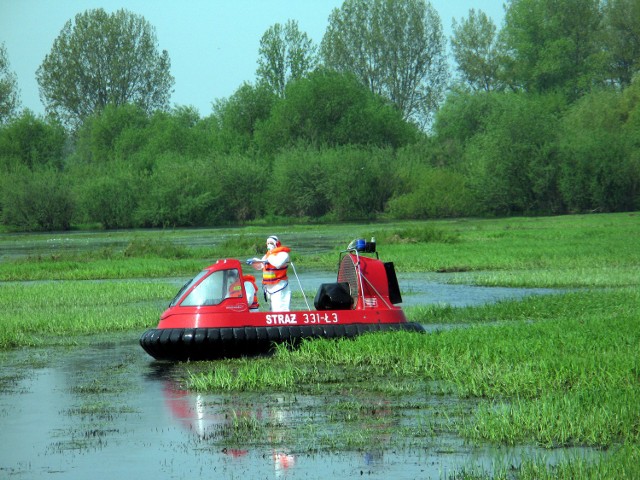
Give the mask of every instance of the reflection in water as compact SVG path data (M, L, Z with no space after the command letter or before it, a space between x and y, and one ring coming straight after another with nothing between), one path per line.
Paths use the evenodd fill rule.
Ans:
M195 436L202 442L208 445L234 445L234 447L224 446L220 448L221 453L234 459L247 456L252 452L258 452L253 458L259 457L271 463L276 478L288 477L294 473L299 456L292 452L301 450L295 432L299 433L305 422L310 421L309 411L321 407L322 400L285 395L270 395L261 397L236 395L208 395L181 389L178 383L167 379L163 383L164 402L168 410L181 427ZM384 405L370 413L378 420L375 428L380 429L380 434L373 433L379 441L386 443L390 439L383 431L391 425L391 411ZM383 465L383 450L378 450L361 453L361 465L371 468ZM316 412L312 415L314 423L327 421ZM305 458L303 464L309 465L309 459ZM318 456L315 461L322 461L322 456ZM315 445L314 449L320 449L322 445ZM328 471L326 476L333 476Z
M202 441L216 443L228 437L231 442L254 444L257 439L250 437L252 430L260 431L263 427L267 430L264 444L272 446L269 455L262 455L271 461L277 478L282 476L290 469L296 465L296 456L283 447L278 448L274 446L286 443L281 427L288 424L288 412L283 408L278 408L285 402L276 402L266 407L259 403L243 404L242 399L232 396L216 403L215 396L192 392L180 388L176 382L167 379L162 386L165 404L172 415L185 429L194 434ZM220 453L235 459L247 456L250 449L234 447L222 447Z

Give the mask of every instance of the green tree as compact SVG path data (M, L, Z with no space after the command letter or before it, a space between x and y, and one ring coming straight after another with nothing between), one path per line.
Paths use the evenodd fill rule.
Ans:
M109 104L104 108L87 117L77 133L75 162L80 163L103 164L116 159L131 160L131 155L143 148L149 140L146 132L149 122L149 117L142 108L132 104L117 105Z
M2 177L0 181L0 201L2 205L2 223L28 231L42 231L65 230L70 228L74 205L67 180L63 173L50 167L41 167L31 171L25 165L20 165L12 172Z
M440 151L440 161L432 162L432 166L463 167L464 153L465 149L475 136L485 133L493 111L499 106L500 94L495 92L486 92L482 91L474 92L458 89L454 89L447 96L446 100L436 115L433 128L434 134L433 141Z
M211 151L211 145L205 128L201 126L201 120L197 111L191 107L175 107L169 111L157 111L150 116L147 127L143 133L145 141L140 153L144 158L141 165L148 165L153 163L153 159L165 153L171 152L181 155L192 157L204 156ZM125 142L129 134L136 140L138 136L136 129L132 126L123 138L119 145L120 149L118 153L123 160L128 156ZM134 141L131 149L136 146Z
M220 191L224 188L219 182L213 181L215 171L209 162L199 159L193 159L169 154L165 154L157 160L154 170L146 181L145 195L140 198L136 214L136 223L145 227L167 227L212 225L214 219L218 218L224 206L223 198Z
M133 103L148 112L157 109L164 109L168 106L174 80L170 73L170 61L167 51L159 52L154 28L142 17L123 10L108 15L103 9L95 9L76 15L74 22L68 21L55 41L51 50L37 70L36 75L40 90L40 94L47 111L62 120L65 125L76 128L90 115L110 104L119 105Z
M507 6L504 26L500 33L500 40L504 45L507 56L504 61L506 77L510 84L529 92L542 93L557 90L561 91L572 101L603 81L605 64L602 45L600 0L511 0Z
M457 69L464 83L476 91L480 90L487 91L499 90L503 89L503 82L499 79L500 61L501 55L496 32L496 26L484 12L471 9L468 18L461 20L460 24L453 20L453 35L451 39L453 54L457 64Z
M604 6L605 43L609 57L610 71L611 78L618 84L624 87L630 84L634 75L640 70L640 0L606 0Z
M257 75L259 83L264 83L275 93L281 97L284 93L285 87L290 80L301 78L315 68L317 64L317 48L307 34L299 30L298 23L293 20L288 20L284 26L278 23L270 27L263 35L260 42Z
M216 155L210 162L211 173L208 178L208 189L219 188L221 193L215 204L217 214L208 225L226 223L238 224L256 218L264 213L266 185L269 180L267 166L262 158L238 154L229 155Z
M446 41L439 16L430 3L420 0L345 0L342 7L331 12L328 27L321 44L321 56L326 67L339 71L353 73L359 81L374 93L382 95L391 100L403 115L403 119L411 119L423 126L428 123L441 102L447 83Z
M329 213L330 209L328 194L325 190L325 182L329 171L323 161L324 152L315 148L303 147L286 149L275 157L265 200L268 211L273 214L301 218L307 217L319 218Z
M145 197L148 188L145 184L144 177L137 173L130 163L114 161L106 165L76 165L70 177L74 180L73 194L76 206L75 219L80 222L99 223L106 229L131 228L138 226L135 216L140 200Z
M383 212L386 204L394 189L394 175L393 150L386 148L358 148L351 146L344 146L335 149L326 151L323 157L323 164L326 174L326 178L324 182L324 191L329 201L331 214L337 221L375 219L377 215Z
M215 150L224 153L234 153L247 152L253 147L255 130L260 122L268 118L276 98L271 89L263 84L255 86L245 82L233 95L226 99L219 100L214 104L213 113L211 118L215 132Z
M463 160L469 180L469 187L486 213L504 215L542 213L561 213L565 210L559 186L560 163L557 150L557 138L559 127L559 119L565 107L564 101L555 94L541 95L532 95L520 93L493 94L495 100L482 131L473 136L465 145Z
M575 212L596 211L626 211L640 209L640 132L640 82L636 81L622 92L606 91L593 92L573 104L561 123L559 147L562 167L560 185L563 195L570 210Z
M48 166L58 170L62 168L65 145L67 137L63 127L55 121L41 119L25 108L22 114L0 128L0 171L8 171L16 165L23 165L32 170L42 166Z
M212 148L211 138L197 111L190 107L177 107L169 111L157 111L150 115L131 103L119 106L109 105L103 110L87 118L77 133L76 150L70 163L83 164L103 164L113 161L129 162L141 171L152 169L156 158L168 152L195 157L209 153Z
M473 197L466 185L468 180L461 174L446 168L434 168L417 159L419 161L397 162L396 174L401 187L397 188L397 193L389 200L386 210L393 218L406 219L420 219L472 215L477 213Z
M17 78L14 72L10 71L10 65L6 48L4 42L0 46L0 124L4 123L14 115L15 115L20 102L19 99L19 92L17 84Z
M318 69L307 77L291 83L287 86L286 95L275 104L268 119L260 124L255 134L257 143L263 152L275 152L287 147L295 146L301 143L315 146L364 145L398 147L415 140L416 128L403 120L399 111L381 97L373 94L364 87L351 75Z

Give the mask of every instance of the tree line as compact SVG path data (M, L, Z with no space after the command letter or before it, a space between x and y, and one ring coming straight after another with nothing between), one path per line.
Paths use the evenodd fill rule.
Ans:
M0 49L0 212L3 225L26 230L56 230L98 224L105 228L210 226L258 221L329 221L436 218L462 216L551 214L639 210L640 204L640 81L637 77L640 48L640 0L512 0L506 4L505 21L499 29L482 11L470 10L468 17L454 22L451 43L457 75L450 83L441 21L432 6L423 0L348 0L332 12L322 44L315 46L293 20L268 28L261 40L255 82L242 84L231 97L215 101L211 115L202 118L190 106L167 106L172 82L168 52L157 52L153 28L141 17L122 10L110 16L101 10L86 11L67 23L37 73L48 114L42 118L26 110L17 114L16 85L8 66L6 49ZM108 45L110 37L128 46L126 59ZM101 74L85 85L87 68L98 68Z

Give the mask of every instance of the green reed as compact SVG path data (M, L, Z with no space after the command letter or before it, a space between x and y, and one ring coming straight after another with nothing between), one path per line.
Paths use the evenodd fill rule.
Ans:
M0 263L0 281L49 280L65 280L63 281L139 278L157 278L181 276L191 276L207 264L207 259L177 259L155 258L127 258L121 257L110 259L78 259L73 255L55 258L48 257Z
M457 326L424 335L403 332L365 335L353 340L304 342L298 349L279 348L273 357L180 365L189 388L206 391L339 395L345 403L327 413L341 427L320 432L310 421L298 432L319 448L359 448L377 441L362 433L360 415L366 422L377 423L371 398L383 397L392 410L418 409L427 413L412 426L384 426L380 430L397 445L424 448L435 430L457 433L471 442L500 445L591 446L612 452L595 461L569 461L550 468L543 461L527 460L514 471L509 468L491 473L498 478L639 478L640 408L640 250L635 239L640 238L640 224L637 213L557 217L443 221L299 228L303 234L345 238L377 236L382 259L394 261L397 271L457 272L442 277L451 282L515 286L560 287L559 293L463 309L436 305L406 308L409 320L434 325ZM215 258L226 255L240 258L264 236L260 228L252 227L215 233L244 238L240 243L221 240L215 248L173 250L169 245L140 242L128 254L109 249L91 254L53 256L0 262L0 280L63 279L57 282L4 282L0 291L0 348L50 343L79 334L120 330L139 330L156 324L158 314L177 289L175 282L132 280L139 277L187 277ZM336 252L295 258L298 268L336 268ZM245 432L259 437L263 426L239 419L225 437ZM428 404L435 398L454 398L454 404L443 407L434 421ZM485 473L462 472L455 478L486 478ZM113 279L109 281L81 282L77 279ZM413 400L410 407L405 406L407 396Z
M640 238L640 221L636 213L529 218L440 220L436 221L381 223L374 225L331 225L229 228L211 231L212 246L188 248L181 245L188 242L190 230L78 234L74 241L112 241L114 245L76 253L44 252L25 259L6 259L0 263L0 280L89 279L146 278L190 275L219 258L229 257L243 259L262 250L262 238L276 230L285 236L335 239L336 249L330 252L299 255L292 243L294 259L299 268L335 269L337 252L345 247L354 237L376 236L382 259L394 261L398 272L468 272L445 281L491 285L551 287L620 286L638 285L636 272L640 264L640 252L634 239ZM30 236L0 235L0 249L30 242Z
M304 372L292 365L281 369L282 365L271 365L267 362L243 359L233 363L233 367L218 365L212 370L202 373L189 375L189 385L192 390L209 390L213 385L217 389L235 391L253 391L266 389L293 390Z
M394 402L394 392L400 399L408 392L415 398L450 395L475 401L475 408L453 414L446 426L472 442L506 445L536 444L548 448L575 446L633 450L640 442L640 327L640 291L634 287L616 290L580 291L564 295L532 297L521 302L511 301L489 306L460 309L454 313L465 326L424 335L404 332L364 335L353 340L304 342L298 349L279 348L273 358L256 360L254 368L247 372L246 361L224 363L225 377L234 381L220 382L202 365L203 372L190 371L189 381L194 388L218 391L288 391L300 393L356 392L361 397L382 395ZM414 447L422 444L425 433L411 437L410 429L400 434L396 428L393 432ZM347 419L363 410L355 404L345 404ZM627 474L639 470L624 456ZM589 468L599 471L608 467L593 462ZM528 474L523 466L523 478L536 478Z
M0 312L0 349L10 347L30 345L43 345L58 341L72 341L75 335L120 331L145 328L157 324L158 313L168 303L167 299L175 292L175 285L165 282L131 280L129 281L107 282L100 281L90 282L72 281L54 282L5 283L0 290L0 304L4 305Z
M550 466L546 458L525 459L517 469L512 465L497 465L490 471L479 468L462 469L447 478L454 480L479 480L483 479L502 480L514 479L525 480L571 480L634 479L638 477L638 465L640 465L640 448L632 445L625 445L605 455L600 461L596 462L580 457L573 458L555 465Z

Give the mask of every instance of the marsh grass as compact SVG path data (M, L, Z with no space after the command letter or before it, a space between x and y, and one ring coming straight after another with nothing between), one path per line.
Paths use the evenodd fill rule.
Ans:
M114 245L80 251L42 253L28 258L5 259L0 264L0 280L9 281L55 279L68 280L142 278L192 275L202 267L218 258L229 257L243 259L262 251L264 238L276 229L291 237L335 239L336 249L299 255L294 244L294 260L299 267L334 270L336 263L336 253L356 237L376 237L379 250L385 259L391 259L399 272L469 272L446 280L485 285L548 287L621 286L637 285L637 270L640 265L640 250L634 240L640 238L640 220L637 213L529 218L443 220L424 222L381 223L374 225L334 225L258 227L213 230L209 232L195 231L197 235L211 235L211 246L185 247L190 232L186 230L155 232L77 234L77 241L89 242L93 239L108 238ZM33 236L0 235L0 249L29 241Z
M249 437L265 441L264 432L277 431L305 451L364 448L382 443L425 449L433 435L449 432L475 443L497 445L538 445L551 449L570 446L599 448L610 452L596 460L565 461L551 468L544 460L526 460L517 468L494 469L491 473L460 470L454 478L640 478L640 279L639 216L626 214L482 220L471 219L360 226L328 226L299 229L304 234L343 237L345 245L355 237L377 236L379 250L402 272L457 272L446 281L484 285L562 288L565 292L475 307L422 306L405 309L410 321L456 326L425 335L402 332L361 336L354 340L305 342L295 350L281 346L272 357L183 364L177 370L191 390L223 392L283 392L340 398L338 405L309 413L330 419L325 430L308 421L289 432L285 425L235 417L217 439L246 442ZM0 280L64 279L60 282L4 283L0 291L0 348L73 342L77 335L120 330L137 330L155 325L159 311L175 291L175 285L134 278L190 276L209 260L224 256L243 258L268 229L250 228L224 231L215 247L179 248L141 243L125 257L123 250L105 249L92 253L51 256L0 262ZM306 267L335 268L335 252L311 254L295 262ZM451 399L435 410L428 404L434 399ZM404 412L421 412L411 422L403 423ZM381 398L392 414L380 415ZM107 281L86 282L79 279L111 279Z
M125 258L120 255L112 259L78 259L74 254L54 259L49 258L39 259L24 259L0 263L0 280L4 281L79 280L95 280L149 278L161 278L181 276L191 276L211 260L204 259L178 259L156 258Z
M74 336L145 328L156 324L159 312L174 292L175 287L161 282L132 280L115 282L83 282L79 281L53 282L5 283L0 290L0 304L4 305L0 312L0 348L23 346L45 345L57 342L73 342Z
M460 233L443 228L439 228L429 225L422 225L404 228L400 228L388 231L373 231L370 235L366 235L366 238L374 237L381 245L394 245L430 243L453 244L458 242L460 237Z
M223 364L210 371L197 374L191 374L189 380L189 387L195 390L208 390L215 384L216 389L234 391L253 391L266 389L291 390L295 387L299 378L305 374L302 370L297 368L293 365L289 365L285 368L279 368L283 365L275 365L271 366L268 362L251 359L242 359L227 365Z
M273 358L259 359L247 373L246 360L224 362L224 378L234 381L216 381L217 364L200 366L205 372L189 371L190 388L218 391L285 391L342 395L348 399L329 410L329 416L347 427L367 423L360 417L377 408L361 398L383 395L394 406L407 394L423 400L433 395L445 397L449 395L474 402L474 408L444 414L443 429L454 431L469 441L499 445L533 444L552 449L563 447L593 447L637 455L636 448L640 441L640 334L640 291L634 288L573 292L565 295L537 297L472 308L446 310L440 321L447 323L453 314L464 327L426 335L403 332L364 335L354 340L304 342L299 349L279 348ZM387 434L404 439L404 444L413 449L437 428L432 419L425 419L410 441L399 434L414 431L409 428L391 428ZM352 446L368 443L362 435L345 431L344 436L330 443L331 433L324 432L321 436L329 449L331 445ZM560 466L555 472L573 472L575 468L593 471L618 471L618 467L596 462ZM523 478L538 478L531 472L548 467L532 462L521 467ZM624 457L625 472L630 477L638 473L638 467Z
M557 464L549 465L549 461L544 456L541 458L525 459L517 468L512 465L495 465L491 472L481 468L472 468L462 469L450 476L450 480L481 480L485 479L502 480L508 480L516 478L520 480L572 480L633 479L637 478L638 464L640 464L640 450L637 446L625 445L608 454L603 456L601 460L597 462L579 456Z
M225 444L241 444L246 446L248 441L253 444L259 444L264 443L267 436L267 431L271 428L264 424L252 415L240 415L234 411L227 416L224 423L216 424L214 428L203 435L202 439L206 441L221 442Z

